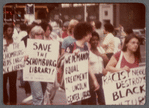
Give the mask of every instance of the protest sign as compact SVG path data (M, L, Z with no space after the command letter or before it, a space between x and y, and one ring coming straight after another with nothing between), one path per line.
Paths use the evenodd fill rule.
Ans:
M28 57L25 63L25 67L23 73L23 80L28 81L35 81L50 82L54 82L56 75L55 77L57 70L56 72L56 67L59 51L59 43L57 41L47 40L29 39L27 41L27 46L26 55L28 55Z
M103 84L104 93L105 97L106 105L143 105L145 104L146 92L146 74L145 67L139 67L137 68L133 68L129 71L131 72L123 71L122 71L114 73L110 73L105 76L102 78Z
M24 42L19 42L21 43L13 43L8 46L3 46L3 74L10 72L19 70L24 68L24 55L25 47Z
M90 97L89 88L88 70L88 62L89 54L86 50L85 52L81 52L76 55L77 54L70 54L65 56L64 67L64 83L65 87L66 95L67 104L69 104L82 100L86 99Z

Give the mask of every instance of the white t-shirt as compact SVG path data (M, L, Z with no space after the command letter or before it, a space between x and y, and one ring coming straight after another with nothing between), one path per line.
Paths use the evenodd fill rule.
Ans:
M95 74L103 73L102 72L103 68L104 70L104 65L102 57L96 55L91 51L89 51L89 63L90 67L89 67L91 71ZM98 50L101 54L105 53L104 49L101 47L96 48L98 49Z
M108 53L114 53L115 44L114 41L115 43L114 39L114 35L112 33L108 33L105 37L103 43L103 45L107 45L109 47L105 48L105 52Z

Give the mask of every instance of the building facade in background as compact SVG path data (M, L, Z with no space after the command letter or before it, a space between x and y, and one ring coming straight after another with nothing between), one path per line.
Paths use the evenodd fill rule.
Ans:
M35 7L34 6L35 10L34 14L35 20L40 20L45 19L49 21L56 21L57 23L61 23L60 25L65 22L71 20L72 18L76 19L80 21L101 21L102 23L103 24L109 22L115 26L115 27L119 27L117 26L121 25L125 28L145 28L145 7L143 4L139 3L99 3L85 4L81 3L77 4L71 3L67 4L55 3L34 3ZM26 4L24 3L15 3L17 4L12 3L10 4L6 4L3 8L3 21L4 23L17 22L23 22L25 19L25 17L24 17L27 12Z

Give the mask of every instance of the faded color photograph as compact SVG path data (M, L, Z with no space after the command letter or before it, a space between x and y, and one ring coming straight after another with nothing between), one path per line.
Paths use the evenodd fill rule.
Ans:
M145 16L146 12L145 5L138 3L8 3L3 6L3 104L6 105L144 105L146 101L146 25Z

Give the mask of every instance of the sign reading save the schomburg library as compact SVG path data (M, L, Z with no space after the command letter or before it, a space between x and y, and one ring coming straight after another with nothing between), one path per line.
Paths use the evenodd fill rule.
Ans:
M88 52L84 51L86 52L81 52L76 55L77 54L70 54L66 56L65 55L64 68L64 79L66 95L67 104L69 104L82 100L86 99L90 97L89 88L89 84L88 80L89 82L88 75L88 60L89 56Z
M3 46L3 74L10 72L19 70L24 68L24 52L25 46L23 41L19 43L13 43L8 46Z
M103 83L103 87L105 96L105 100L107 105L143 105L145 104L146 92L146 72L145 67L137 67L139 68L134 68L130 70L130 72L123 71L110 74L108 74L102 79Z
M56 66L58 57L59 49L59 43L57 41L47 40L29 39L27 41L27 47L26 54L28 57L25 63L25 66L23 74L23 79L26 81L35 81L50 82L54 82L56 73Z

